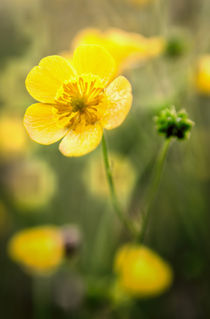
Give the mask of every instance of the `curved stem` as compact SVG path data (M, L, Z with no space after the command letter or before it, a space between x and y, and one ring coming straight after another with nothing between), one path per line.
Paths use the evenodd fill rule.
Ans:
M156 196L160 182L162 174L165 161L169 147L171 140L172 139L166 139L161 150L157 159L156 165L155 167L154 178L146 198L146 204L143 213L144 214L143 221L140 233L138 237L137 238L141 244L144 240L145 235L149 221L150 217L150 209Z
M123 224L129 231L133 236L136 236L136 231L131 221L126 217L119 204L117 197L113 179L112 173L109 161L107 144L105 138L105 137L103 134L102 141L102 147L103 157L106 175L109 187L110 194L110 198L115 212L119 219Z

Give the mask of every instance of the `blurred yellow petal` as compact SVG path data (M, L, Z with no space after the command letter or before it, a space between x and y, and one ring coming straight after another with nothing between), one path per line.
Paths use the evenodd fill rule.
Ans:
M106 49L110 53L114 59L116 64L116 74L127 68L133 67L138 63L147 59L160 55L163 51L164 46L164 42L163 38L159 37L154 37L148 38L141 35L141 34L123 31L123 30L115 28L110 28L103 32L98 29L91 28L87 28L80 31L75 37L72 44L72 47L75 48L79 45L91 44L99 45Z
M132 103L132 93L131 86L129 82L125 77L121 76L120 76L114 80L107 88L106 91L106 95L107 99L105 99L104 112L102 120L103 127L107 129L112 129L120 125L125 119L131 107Z
M110 81L114 74L115 70L115 64L114 60L110 54L102 47L97 45L79 45L81 46L77 47L74 53L73 60L73 64L79 75L82 74L91 74L99 76L105 85Z
M58 141L64 136L67 130L63 124L62 120L59 120L55 113L55 109L53 105L47 104L37 103L32 105L26 110L24 118L24 125L31 139L40 144L48 145Z
M102 45L103 47L103 40L102 33L99 29L95 28L85 28L78 32L74 38L72 44L74 48L82 44L89 44Z
M13 236L9 243L8 250L10 257L15 261L23 265L26 269L35 273L44 274L50 271L55 270L57 266L61 263L64 256L64 245L63 241L62 236L58 228L51 226L42 226L29 229L27 229L19 232Z
M169 264L154 252L145 246L128 244L129 245L125 245L117 252L115 260L115 271L118 275L118 281L120 285L124 291L133 296L140 297L150 296L156 295L161 293L165 290L171 285L173 278L173 272Z
M145 56L147 51L147 38L139 34L135 33L129 33L119 29L109 29L106 34L107 42L107 48L109 51L113 56L118 64L120 68L124 68L128 64L134 62L137 58L137 61L141 58Z
M91 125L83 126L84 125L79 126L78 125L76 129L71 129L65 137L64 137L59 146L59 149L63 155L68 156L81 156L86 154L94 150L99 144L101 140L103 132L103 130L100 124L98 123L93 124L95 125Z
M44 103L54 103L55 96L57 91L64 81L69 79L72 76L76 74L68 60L60 56L49 56L44 58L40 61L39 65L33 68L29 73L26 79L26 87L31 96L37 100Z
M163 53L165 49L166 43L165 39L162 37L152 37L148 39L147 46L147 51L148 57L153 57L158 56L162 53Z
M12 116L8 115L1 115L0 124L0 151L1 157L9 157L23 153L26 149L27 145L26 140L27 136L24 129L22 124L22 120L18 117L16 116Z
M150 58L157 56L161 54L163 50L163 42L164 44L163 38L159 37L155 37L147 38L140 34L136 33L131 33L118 29L109 29L106 34L107 43L106 47L113 56L120 70L125 68L129 68L135 66L135 64Z
M199 60L198 59L197 72L195 78L195 83L198 91L203 94L206 95L210 95L210 53L208 56L207 54L202 56L201 56Z

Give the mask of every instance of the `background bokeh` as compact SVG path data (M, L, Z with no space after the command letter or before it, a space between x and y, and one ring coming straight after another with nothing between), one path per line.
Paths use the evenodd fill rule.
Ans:
M201 55L210 53L209 30L210 0L152 0L148 1L116 0L0 0L0 105L1 109L0 132L0 175L1 189L0 212L0 316L5 319L46 318L98 318L187 319L210 318L210 274L209 270L210 254L209 213L210 197L209 145L210 125L210 95L201 94L196 87L194 79L196 75L198 61ZM135 215L142 204L151 176L151 171L164 138L156 133L153 117L164 107L174 105L179 109L185 108L195 123L189 140L181 142L174 141L170 149L158 193L151 210L152 215L145 243L170 263L174 271L174 282L171 288L159 297L139 299L132 303L111 306L102 289L113 275L113 261L117 248L129 239L113 213L106 186L101 175L101 145L94 152L80 158L65 158L58 150L58 145L41 146L31 141L23 129L22 120L26 107L33 103L24 86L25 76L42 57L68 50L77 32L86 27L95 27L104 30L111 27L119 28L129 32L136 32L146 36L161 36L167 41L167 50L159 57L141 63L135 68L123 72L132 84L134 97L132 110L122 126L106 133L112 156L113 168L119 164L120 168L116 176L119 200L129 213ZM34 226L45 225L65 226L69 224L78 225L82 236L82 244L77 256L68 258L52 276L36 277L26 272L8 257L7 244L12 235L20 230ZM45 312L35 313L35 305L47 303Z

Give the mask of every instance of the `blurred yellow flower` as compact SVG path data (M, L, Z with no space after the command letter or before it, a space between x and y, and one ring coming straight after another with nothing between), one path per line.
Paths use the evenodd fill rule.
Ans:
M150 58L160 55L164 49L164 42L163 38L159 37L155 37L147 38L139 34L135 33L128 32L118 29L111 28L104 32L103 32L98 29L91 28L87 28L80 31L76 36L73 41L72 46L74 48L82 44L97 44L103 46L113 57L116 63L116 73L118 73L125 69L133 66L138 63ZM67 57L71 58L71 54L67 55Z
M51 226L41 226L30 229L27 229L19 232L12 237L8 245L8 252L10 256L14 261L18 263L31 273L38 274L47 274L55 270L61 263L63 259L64 255L64 246L62 237L61 233L57 227Z
M122 247L117 253L114 266L115 271L118 275L118 282L122 289L128 294L132 296L139 297L144 297L156 295L161 293L167 289L172 283L173 275L171 267L159 256L154 252L148 248L144 246L128 244Z
M117 194L120 199L121 203L125 203L126 204L129 198L134 186L136 180L136 176L134 168L131 162L127 158L120 154L114 153L110 153L110 160L112 171L113 177L115 182ZM84 173L84 179L88 189L93 194L107 199L109 195L109 188L107 184L106 173L105 175L104 164L102 159L97 153L95 156L91 157L91 160L87 164L86 169Z
M208 56L207 54L202 56L201 56L198 62L196 75L195 77L195 81L197 89L197 90L203 94L210 95L210 53Z
M28 158L23 161L18 161L13 165L10 166L8 171L5 172L4 177L4 184L8 193L12 198L15 203L23 210L36 209L41 207L47 204L54 194L56 187L56 177L54 173L48 164L44 161L39 159L34 158L32 159Z
M62 140L59 146L61 153L66 156L82 156L95 149L101 141L103 129L112 129L120 125L125 119L131 107L132 101L131 85L125 77L121 76L112 81L115 69L115 62L109 53L101 47L96 45L81 45L75 50L72 63L63 57L59 56L50 56L41 60L40 64L31 70L26 79L26 87L31 96L41 102L32 105L27 109L24 118L24 125L31 138L38 143L46 145Z
M18 118L19 117L2 115L0 121L0 153L2 158L8 157L15 156L22 153L26 150L26 139L27 137L23 128L22 121Z

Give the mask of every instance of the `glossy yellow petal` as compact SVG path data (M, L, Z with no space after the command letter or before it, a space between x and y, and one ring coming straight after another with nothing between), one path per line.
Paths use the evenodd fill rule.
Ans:
M26 87L31 96L37 100L44 103L54 103L54 99L57 91L64 81L69 79L73 75L75 75L75 72L68 60L60 56L49 56L44 58L40 61L39 65L34 67L29 73L26 79Z
M86 154L94 150L99 144L101 140L103 132L101 125L98 123L93 124L95 125L81 126L78 125L76 129L75 130L71 129L65 137L64 137L59 146L59 149L63 155L71 157L81 156Z
M56 115L53 105L47 104L37 103L32 105L26 110L24 118L24 125L31 139L38 143L42 144L47 145L51 144L61 139L65 134L67 130L62 122Z
M106 92L106 96L104 108L104 112L102 120L102 124L104 128L108 129L112 129L120 125L125 119L131 107L132 103L132 95L131 86L129 82L125 77L121 76L119 76L107 87Z
M73 60L73 64L78 74L88 74L88 73L99 76L105 85L110 81L114 74L115 70L115 64L114 60L107 50L106 52L106 50L102 47L97 45L81 45L76 48L76 49L74 53Z

